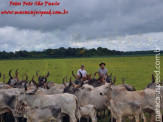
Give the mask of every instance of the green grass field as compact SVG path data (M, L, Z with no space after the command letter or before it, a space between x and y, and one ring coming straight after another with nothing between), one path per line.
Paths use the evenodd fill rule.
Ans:
M38 70L40 71L39 73L43 75L50 71L50 75L48 79L48 81L53 81L56 83L62 83L62 80L64 76L72 77L71 71L74 70L75 73L78 69L79 69L81 64L84 64L88 74L96 72L99 68L99 63L101 62L105 62L106 64L106 68L108 69L108 73L113 73L113 76L116 76L117 80L116 79L116 84L121 84L122 78L125 78L125 82L132 85L138 89L143 89L151 80L151 76L153 72L155 69L155 56L140 56L136 57L123 57L93 58L81 58L61 59L49 59L29 60L1 60L0 63L0 71L1 73L6 75L6 83L9 77L8 74L9 70L13 70L19 69L19 77L21 80L23 73L27 73L29 77L30 80L34 74L35 76L35 72ZM163 70L163 65L161 65L161 73ZM11 73L14 75L14 72ZM2 81L2 77L1 79L0 81ZM163 63L163 61L160 62ZM161 58L163 57L162 55Z

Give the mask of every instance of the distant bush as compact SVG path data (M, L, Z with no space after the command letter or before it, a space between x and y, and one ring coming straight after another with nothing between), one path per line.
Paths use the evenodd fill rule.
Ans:
M150 54L154 54L154 52L152 51L130 51L126 52L113 50L110 50L106 48L98 47L97 49L93 48L94 49L77 48L70 48L72 47L67 48L61 47L62 48L54 49L46 49L42 51L29 51L22 50L14 52L4 52L6 51L0 52L0 59L12 59L17 58L15 59L22 58L56 58L73 57L87 57L104 56L121 55L133 55Z

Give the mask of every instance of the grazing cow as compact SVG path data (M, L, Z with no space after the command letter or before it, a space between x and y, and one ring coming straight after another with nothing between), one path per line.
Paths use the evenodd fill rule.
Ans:
M41 92L42 93L39 93L35 94L38 88L38 85L37 87L33 92L29 92L27 91L27 87L25 83L25 90L24 94L22 94L18 97L18 101L22 101L32 107L38 106L38 107L42 108L47 106L58 105L61 107L61 111L64 115L65 114L69 115L70 119L70 122L74 122L78 121L76 119L76 115L78 111L79 107L78 109L78 103L77 98L73 95L67 93L61 94L51 95L47 95Z
M139 122L139 117L141 114L144 120L144 122L146 122L146 119L143 113L143 110L141 104L140 104L136 102L120 102L114 101L114 100L110 98L107 104L108 108L109 109L110 109L112 115L116 120L118 122L122 122L122 118L127 116L128 117L135 117L136 122Z
M96 117L97 113L96 109L94 105L88 104L90 105L87 105L83 107L81 107L79 108L80 114L79 113L80 116L78 118L80 122L80 118L82 117L87 118L87 121L89 122L89 118L91 118L92 122L97 122L97 118Z
M54 121L61 122L61 107L57 105L43 107L43 108L36 107L30 108L32 107L25 105L23 105L19 107L16 114L17 114L19 118L19 116L23 116L28 119L26 120L29 122L41 122L46 121L46 122L54 120Z

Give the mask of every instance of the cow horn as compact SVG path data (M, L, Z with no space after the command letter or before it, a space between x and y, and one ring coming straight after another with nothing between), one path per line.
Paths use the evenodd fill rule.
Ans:
M15 77L18 78L18 69L16 69L15 73Z
M24 85L25 91L27 91L27 85L26 81Z
M155 81L155 78L153 73L152 75L152 83L156 82Z
M31 85L31 83L34 78L34 77L33 75L31 82L30 80L29 85Z
M72 82L72 77L70 77L69 87L70 86L72 85L73 87L77 86Z
M3 74L3 82L5 85L5 74Z
M79 70L80 76L79 80L80 79L83 77L81 72Z
M12 70L10 70L9 73L10 79L14 78L11 76L11 74Z
M28 79L28 77L26 73L25 72L26 79L23 81L27 81Z
M95 72L94 75L94 79L96 75L96 74L100 72Z
M80 85L76 85L75 87L76 89L82 87L84 84L83 80L82 83Z
M33 94L37 92L36 91L38 90L38 85L34 80L33 78L32 81L36 86L36 88L33 92Z
M39 86L38 85L34 79L33 77L32 80L32 81L35 86Z
M49 73L50 75L49 70L47 74L45 77L47 78L49 75Z
M116 78L115 76L114 79L113 83L111 83L111 85L115 84Z
M72 71L72 74L75 79L77 79L76 74L75 76L74 71Z
M37 77L39 77L38 72L40 71L37 71L36 74Z
M65 76L63 79L63 84L66 88L67 86L64 81L65 80ZM66 75L66 77L67 77L67 76Z

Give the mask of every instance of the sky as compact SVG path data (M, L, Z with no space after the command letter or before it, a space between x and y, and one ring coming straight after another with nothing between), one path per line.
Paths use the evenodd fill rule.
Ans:
M112 50L129 51L154 50L157 44L163 51L163 1L161 0L88 0L58 0L61 4L58 6L9 6L10 0L0 0L0 11L9 10L55 10L53 11L66 9L70 12L66 15L43 15L41 18L39 14L33 17L30 15L4 15L0 14L0 51L13 51L25 50L30 51L34 50L39 51L50 48L69 47L73 47L78 48L83 47L88 49L93 48L102 47L107 48ZM50 2L55 2L56 0L47 0ZM24 0L14 0L19 2ZM33 0L26 0L27 2Z

